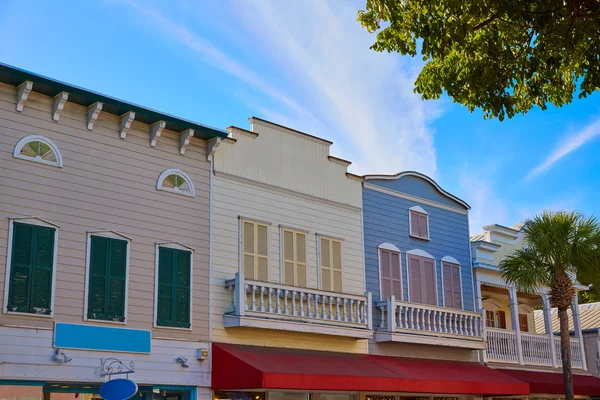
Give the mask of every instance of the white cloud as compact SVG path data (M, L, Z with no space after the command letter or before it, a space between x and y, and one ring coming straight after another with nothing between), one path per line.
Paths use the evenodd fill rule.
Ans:
M540 164L531 170L524 179L526 182L534 178L553 167L555 163L576 150L593 139L600 134L600 117L593 122L582 129L573 135L570 136L557 146L553 152Z
M437 168L431 121L440 115L440 102L425 102L413 93L413 83L419 68L418 62L395 54L376 53L369 49L375 38L356 22L356 11L363 5L358 1L351 5L346 2L316 0L271 2L250 0L226 2L218 16L221 23L236 27L239 37L231 42L244 47L245 52L219 48L204 37L200 37L179 23L175 23L158 10L131 0L125 0L161 31L167 34L174 43L188 47L206 62L226 72L246 84L249 89L261 94L262 99L252 106L266 118L273 118L280 123L292 123L291 127L334 140L334 152L353 160L353 173L394 173L400 170L411 169L435 176ZM258 58L274 72L271 77L258 68L252 69ZM169 12L173 13L178 3L169 3ZM190 13L189 7L183 6L181 12Z

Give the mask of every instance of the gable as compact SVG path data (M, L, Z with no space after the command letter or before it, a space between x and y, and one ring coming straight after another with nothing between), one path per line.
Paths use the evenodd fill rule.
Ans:
M403 173L394 178L394 177L378 179L377 177L369 178L367 183L402 193L417 197L463 210L469 210L467 203L457 201L449 194L444 193L442 189L438 187L424 175L408 173Z

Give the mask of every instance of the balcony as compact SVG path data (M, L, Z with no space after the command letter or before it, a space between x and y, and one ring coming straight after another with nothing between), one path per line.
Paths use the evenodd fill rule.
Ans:
M376 306L380 311L381 318L379 327L375 334L375 339L379 342L397 342L427 344L475 349L485 349L486 345L484 340L483 321L482 314L478 313L434 306L396 301L393 295L386 301L377 302Z
M550 338L546 335L520 332L520 350L516 331L503 329L491 328L487 328L487 338L488 346L486 354L489 362L532 365L556 367L561 366L560 337L553 337L554 349L550 347ZM570 347L572 364L573 368L584 369L580 342L577 338L571 338Z
M246 280L242 273L237 273L234 279L226 281L225 286L229 291L231 304L229 311L224 314L224 324L225 328L248 327L276 330L315 333L360 339L373 337L371 318L371 295L363 295L344 294L261 281Z

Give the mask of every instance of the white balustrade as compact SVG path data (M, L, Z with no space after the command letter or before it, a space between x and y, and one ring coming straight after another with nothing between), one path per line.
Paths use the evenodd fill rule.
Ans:
M381 321L380 328L385 329L390 332L394 332L401 330L427 332L438 334L441 336L449 336L453 335L476 339L481 339L483 336L482 314L474 312L464 311L455 309L432 306L428 305L396 301L393 295L386 301L379 302L375 305L379 308L381 315Z
M516 333L512 330L491 328L486 328L487 340L487 359L494 362L519 363L518 357ZM552 366L552 359L550 347L550 341L547 335L521 332L521 343L523 358L523 363L527 365L535 365ZM579 339L571 338L570 346L572 366L575 368L583 368L582 355ZM560 337L556 336L553 338L556 354L556 365L561 366L560 341Z
M572 367L577 368L583 368L583 364L581 348L579 339L575 338L570 338L570 349L571 363ZM556 351L557 365L562 365L561 341L559 336L554 336L554 342Z
M273 316L283 317L290 320L315 321L330 325L351 326L372 329L371 318L371 297L370 293L364 296L331 292L267 282L244 279L243 274L237 273L235 279L226 281L225 287L230 291L230 314L242 316L247 315L268 317Z
M487 350L487 358L492 361L518 363L518 358L517 347L516 332L511 330L487 328L486 332L488 345Z

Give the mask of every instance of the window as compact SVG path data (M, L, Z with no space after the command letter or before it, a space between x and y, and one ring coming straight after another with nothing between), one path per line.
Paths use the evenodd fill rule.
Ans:
M519 323L520 331L525 332L529 332L528 315L526 314L519 314Z
M409 214L410 236L422 239L429 239L429 226L428 215L426 211L422 208L418 206L414 206L409 209Z
M23 138L16 144L13 153L14 157L49 165L60 167L62 167L62 156L57 146L51 141L43 136L35 135L31 135Z
M402 300L401 279L400 252L379 248L380 266L381 292L381 299L386 300L393 294L397 300Z
M444 261L442 263L443 272L444 296L444 306L450 308L462 309L462 296L460 272L460 265Z
M407 257L408 261L409 285L410 302L433 305L437 305L437 296L435 272L435 260L432 258L417 256L409 253Z
M330 238L320 237L319 240L320 264L321 284L321 289L338 292L342 292L342 241Z
M158 253L157 289L156 298L157 303L156 308L156 325L164 327L191 328L191 297L192 255L191 251L168 247L158 246Z
M182 171L175 169L168 169L161 173L157 182L157 189L179 194L193 197L195 196L195 192L193 184L189 176Z
M129 240L95 235L90 235L89 246L87 309L87 319L120 322L124 322L127 303L126 294Z
M242 245L243 249L242 260L244 274L247 279L264 281L268 280L268 225L254 221L242 220Z
M282 232L283 242L282 246L283 250L283 268L284 284L305 287L307 286L306 242L306 234L304 233L284 228L282 228Z
M8 295L6 299L6 312L12 312L43 315L51 315L53 302L53 286L56 244L56 228L24 223L14 221L12 225L12 241L10 251L10 279L8 279Z
M506 317L505 312L501 310L493 311L489 310L485 310L486 314L486 326L492 328L506 329Z

